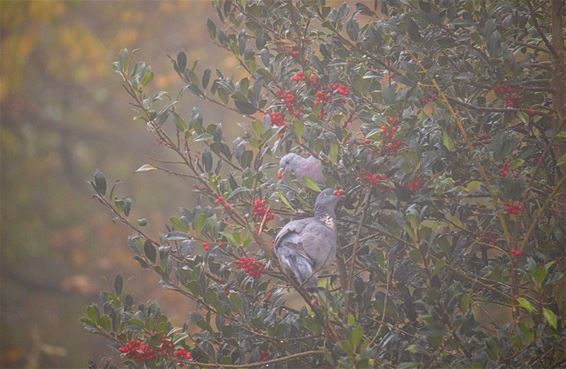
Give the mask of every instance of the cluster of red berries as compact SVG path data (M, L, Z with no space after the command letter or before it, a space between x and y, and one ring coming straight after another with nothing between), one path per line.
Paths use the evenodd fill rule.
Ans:
M368 185L375 187L381 185L383 181L388 179L389 178L387 175L381 174L375 174L368 171L364 171L362 174L362 178L365 184Z
M315 106L322 103L322 104L327 102L331 100L333 95L332 94L331 92L325 92L324 90L320 90L318 91L317 91L315 96L315 100L313 104Z
M279 112L272 112L268 114L270 118L271 122L272 125L275 126L281 127L286 125L286 123L284 121L283 115Z
M237 266L242 269L250 276L254 278L259 278L264 273L265 267L265 263L261 262L254 258L248 257L242 257L237 261Z
M510 163L508 160L504 162L500 170L500 174L502 177L506 177L509 175L510 167Z
M192 358L192 353L181 347L176 350L173 355L175 361L179 362L179 366L182 367L184 366L184 361L193 359Z
M298 71L289 79L293 82L300 82L305 81L305 75L303 71Z
M205 251L209 251L209 242L206 241L202 243L202 247Z
M158 347L153 347L152 345L145 343L138 339L129 341L120 347L118 348L119 352L126 355L127 358L136 360L141 361L150 361L155 359L160 356L165 357L171 352L173 348L173 344L171 340L167 337L163 337Z
M324 105L327 103L335 104L344 102L344 98L348 96L349 94L347 87L343 84L339 83L334 83L330 86L323 87L316 92L314 101L312 106L322 105L319 114L319 119L324 119ZM337 94L342 96L340 98L334 99L334 96ZM311 84L316 85L316 84L311 79Z
M406 185L406 189L410 192L414 192L418 190L422 187L423 183L422 179L418 178L408 182Z
M345 97L349 95L348 89L347 88L344 84L338 83L333 83L332 86L331 86L334 93L337 93Z
M398 130L398 126L400 123L400 118L397 118L389 116L386 119L391 126L384 124L380 127L382 134L385 139L390 142L386 143L384 148L386 153L391 154L395 153L402 147L403 143L399 140L393 137Z
M503 200L502 205L505 211L508 215L519 215L521 212L523 208L523 204L517 201L504 201Z
M513 255L518 257L521 256L522 252L520 249L516 249L514 247L511 251L511 252Z
M403 144L400 140L396 139L392 139L391 142L387 143L385 146L385 151L389 154L395 154L403 145Z
M121 353L126 354L127 358L134 359L140 361L147 361L154 360L158 356L156 351L151 345L142 343L140 340L133 340L128 342L122 346L118 349Z
M395 133L398 131L398 127L396 126L392 126L391 128L387 125L383 124L380 128L384 136L389 137L387 138L392 138L394 133Z
M297 71L290 79L291 82L299 83L300 82L306 82L307 80L305 75L303 71ZM311 73L308 79L308 83L313 86L317 86L318 84L318 78L316 74L315 73Z
M394 117L388 116L386 119L387 122L393 125L398 125L400 122L400 118L396 117Z
M335 94L339 94L344 97L349 95L347 88L344 84L338 83L333 83L331 86L331 91L329 91L328 87L322 89L316 92L315 97L314 105L319 105L317 104L323 103L330 102Z
M273 220L275 216L268 206L266 206L267 202L266 200L258 200L260 199L253 201L252 210L252 214L254 218L254 219L262 221L265 217L265 222L267 222Z
M299 109L295 109L295 96L291 90L287 90L283 91L278 89L275 94L285 106L287 108L288 112L292 114L297 117L302 115L305 110L301 108ZM279 113L271 113L270 115L273 125L284 126L285 124L283 120L283 116ZM272 115L275 114L275 117Z
M294 105L295 97L292 91L290 90L281 91L283 90L278 90L274 92L276 93L275 94L280 100L287 108L289 111L293 111Z
M231 206L225 199L222 195L221 195L217 197L214 202L215 205L223 205L224 209L228 209L232 207Z
M287 125L287 123L285 122L283 114L279 112L273 112L269 114L272 126L283 127Z
M493 88L495 93L502 95L505 101L506 107L518 107L521 100L515 88L511 86L507 85L498 85Z

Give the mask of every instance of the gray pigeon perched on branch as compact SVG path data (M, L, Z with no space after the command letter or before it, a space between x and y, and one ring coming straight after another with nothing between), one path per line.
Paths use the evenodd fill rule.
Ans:
M332 264L335 260L337 243L335 208L343 190L332 191L329 187L320 193L316 199L313 217L292 221L286 224L277 235L274 242L274 252L284 270L290 274L310 292L316 290L318 271Z
M286 171L290 171L298 178L302 180L304 176L306 176L319 183L325 183L326 178L322 171L322 166L320 160L311 155L307 158L304 158L294 153L288 153L280 159L280 168L277 174L278 178L281 179Z

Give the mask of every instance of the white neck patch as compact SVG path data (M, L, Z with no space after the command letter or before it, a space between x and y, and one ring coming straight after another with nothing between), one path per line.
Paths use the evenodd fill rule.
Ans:
M322 222L327 226L332 229L335 229L336 225L334 220L330 215L326 214L321 219Z

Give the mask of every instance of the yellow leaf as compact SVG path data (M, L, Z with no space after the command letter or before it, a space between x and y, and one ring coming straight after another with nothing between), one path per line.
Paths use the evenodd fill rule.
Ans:
M435 104L432 102L428 102L422 109L422 110L429 118L432 117L433 114L435 110Z

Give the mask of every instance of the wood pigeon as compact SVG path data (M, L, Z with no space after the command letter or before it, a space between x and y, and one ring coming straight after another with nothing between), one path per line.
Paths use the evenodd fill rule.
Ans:
M313 217L291 221L282 228L277 235L274 242L274 252L285 272L290 274L310 292L316 291L317 279L317 272L333 263L336 257L337 240L335 207L343 191L327 188L318 195L315 204Z
M290 171L298 178L302 180L304 176L306 176L319 183L325 183L326 178L322 171L322 166L320 160L311 155L307 158L304 158L294 153L288 153L280 159L280 168L277 174L277 178L281 179L286 171Z

